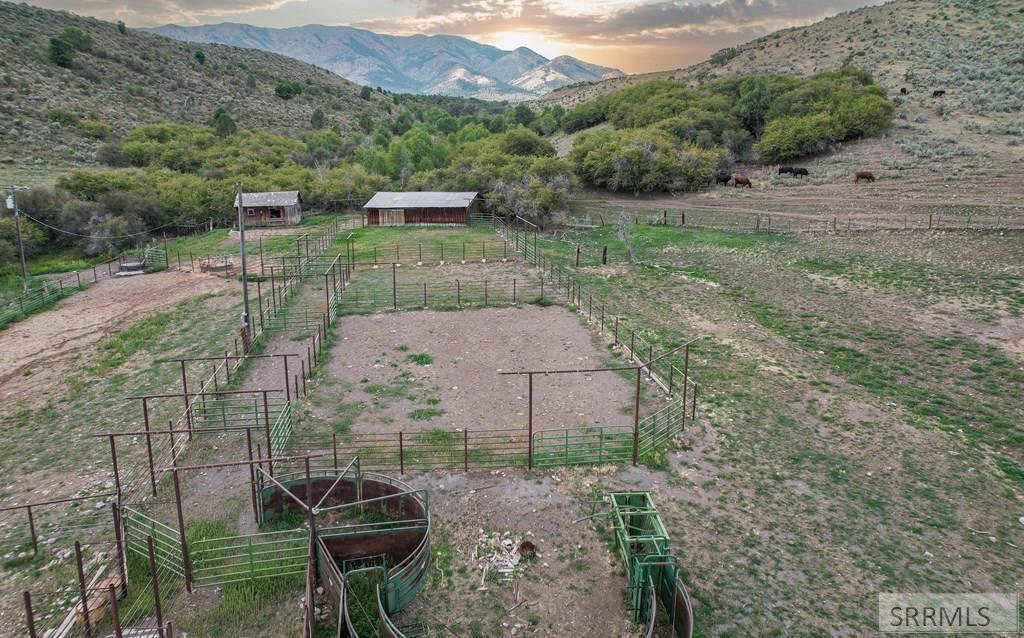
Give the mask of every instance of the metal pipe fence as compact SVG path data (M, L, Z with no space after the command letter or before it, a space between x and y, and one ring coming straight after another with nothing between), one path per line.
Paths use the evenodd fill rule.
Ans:
M664 357L660 355L675 348L678 344L659 345L654 342L655 332L629 319L623 314L615 314L613 307L587 287L580 279L567 269L557 265L540 251L538 233L534 228L527 232L495 216L494 229L525 256L527 262L540 270L542 279L546 282L545 295L564 302L586 318L588 324L633 362L654 362L647 366L648 378L656 383L670 396L674 397L681 392L684 403L690 401L691 419L696 418L698 384L689 371L689 345L682 353Z
M384 286L364 283L357 277L341 297L341 310L346 313L374 312L380 310L456 309L461 307L515 305L538 302L556 293L550 282L543 277L498 278L494 279L423 282L409 282L400 280L396 273Z

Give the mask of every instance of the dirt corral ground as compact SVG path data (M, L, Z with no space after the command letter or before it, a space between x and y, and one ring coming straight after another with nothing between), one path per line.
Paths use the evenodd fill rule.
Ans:
M104 280L63 300L52 310L34 315L0 332L0 379L3 401L32 406L46 401L51 391L60 385L76 365L76 355L87 353L105 336L123 328L159 309L169 307L186 298L205 293L227 290L235 287L230 281L196 273L164 272L147 275Z
M610 357L593 342L592 335L576 316L559 307L526 306L449 312L406 312L344 317L326 374L347 392L344 400L355 414L351 424L355 431L392 432L442 426L477 431L527 427L528 384L526 376L500 375L501 371L601 368ZM629 423L634 396L629 383L613 372L592 374L536 376L534 382L534 430L596 424L603 425ZM331 419L338 405L329 402L314 410L322 418Z
M429 489L434 532L432 540L434 559L429 584L409 608L395 619L402 625L416 620L433 626L437 631L429 635L442 635L441 624L455 635L470 638L524 636L625 638L639 635L628 616L626 573L611 543L604 517L588 518L607 507L590 505L590 495L580 482L563 480L559 475L530 476L516 470L445 475L418 475L410 480L414 487ZM503 579L488 557L501 552L499 542L504 539L535 544L538 556L519 562L511 579Z

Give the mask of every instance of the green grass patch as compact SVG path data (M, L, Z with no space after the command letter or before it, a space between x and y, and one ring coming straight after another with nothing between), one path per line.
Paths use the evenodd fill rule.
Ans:
M408 413L409 418L416 421L424 421L433 419L443 415L447 412L443 409L433 407L429 407L425 408L418 408L413 410Z
M424 353L418 353L414 354L411 354L406 357L406 361L419 365L425 366L433 363L433 358L431 355Z

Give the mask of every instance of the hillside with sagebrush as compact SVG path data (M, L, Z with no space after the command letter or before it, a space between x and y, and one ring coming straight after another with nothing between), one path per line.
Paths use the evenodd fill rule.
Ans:
M653 80L673 79L693 85L715 79L757 73L809 75L853 65L869 72L875 82L884 87L900 108L896 117L919 125L931 121L925 128L938 135L988 134L1005 143L1024 136L1020 113L1024 105L1024 54L1019 44L1024 40L1024 6L1017 0L896 0L887 4L847 12L808 26L778 31L734 48L720 50L707 61L687 68L625 77L560 89L532 102L539 109L556 104L569 109L606 94ZM932 97L934 90L946 91L940 100Z
M47 170L43 167L88 164L96 162L96 152L106 138L123 135L143 123L163 121L206 125L218 107L224 107L237 127L292 133L311 129L311 116L319 107L324 115L323 126L355 131L361 113L379 119L389 108L390 99L378 93L360 93L362 88L329 72L285 56L212 44L194 45L124 28L106 21L0 1L0 84L3 88L0 103L0 172ZM67 65L54 62L52 37L66 42Z

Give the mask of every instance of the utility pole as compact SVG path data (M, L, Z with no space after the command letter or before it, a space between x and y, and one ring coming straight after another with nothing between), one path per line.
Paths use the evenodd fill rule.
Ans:
M239 229L241 259L240 257L241 268L243 299L243 308L241 318L242 325L248 334L249 328L249 301L247 275L245 236L245 224L243 204L242 182L238 181L236 186L237 198L237 213Z
M29 283L23 242L20 224L20 215L17 206L16 197L17 187L12 185L10 188L7 200L7 208L14 211L14 216L16 228L17 241L19 246L20 260L23 282L23 292L27 293L29 289Z

